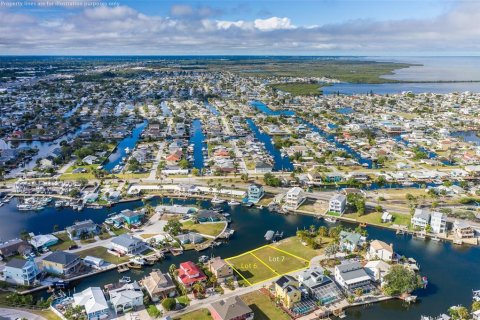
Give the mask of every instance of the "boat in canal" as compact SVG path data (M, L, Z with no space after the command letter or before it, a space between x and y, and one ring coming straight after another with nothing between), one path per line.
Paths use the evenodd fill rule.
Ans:
M233 200L228 201L228 205L231 206L237 206L241 204L241 203L232 199Z
M222 204L226 202L226 200L218 198L217 196L214 196L214 198L212 198L211 203L214 204Z
M131 278L127 276L123 276L119 281L119 283L129 283L131 282Z

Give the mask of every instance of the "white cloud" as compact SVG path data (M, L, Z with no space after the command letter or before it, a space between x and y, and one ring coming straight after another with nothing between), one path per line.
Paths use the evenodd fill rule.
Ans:
M296 28L291 22L289 18L285 17L281 18L277 17L270 17L272 18L264 19L256 19L254 22L254 27L262 31L268 31L277 30L288 29L292 29Z
M451 11L432 19L419 19L384 21L366 20L355 20L334 24L301 26L297 25L287 17L272 17L264 19L227 21L214 19L201 15L211 15L212 11L206 9L176 6L172 7L172 18L142 13L126 6L88 8L51 18L15 13L7 9L0 10L0 52L4 54L171 54L179 53L194 54L200 53L297 54L314 54L343 53L347 54L380 53L442 52L446 54L452 51L478 53L480 49L480 29L477 24L480 19L480 2L459 2Z

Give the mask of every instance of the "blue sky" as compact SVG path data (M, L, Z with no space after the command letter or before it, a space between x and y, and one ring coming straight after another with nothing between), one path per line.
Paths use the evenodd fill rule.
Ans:
M56 0L58 5L46 7L45 0L29 0L33 5L16 6L0 5L0 53L5 54L252 54L375 55L478 55L480 43L480 32L476 22L480 20L480 5L478 1L447 0L346 0L272 1L268 0L252 1L172 1L150 0L139 1L117 0L118 5L109 5L108 0L103 0L103 6L92 6L93 0Z

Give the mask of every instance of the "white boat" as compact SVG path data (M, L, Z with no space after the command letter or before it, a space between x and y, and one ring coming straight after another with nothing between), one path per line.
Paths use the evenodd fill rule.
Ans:
M127 147L124 149L127 155L128 154L132 151L131 150L129 147Z
M18 210L23 211L27 211L34 210L35 208L35 207L29 204L18 204L17 207Z
M130 259L130 262L135 263L133 264L144 265L145 263L145 262L143 258L139 257L135 257L135 258Z
M232 199L232 201L231 199L228 203L229 206L236 206L241 204L241 203Z
M129 283L131 282L131 278L127 276L123 276L119 281L119 283Z
M206 263L209 259L209 257L205 255L203 255L199 257L198 261L201 263Z
M256 207L259 209L263 209L264 208L263 205L260 205Z
M327 217L325 218L324 218L326 222L333 223L334 223L338 220L334 217Z
M216 204L221 204L226 202L226 200L218 198L216 195L211 201L211 203Z
M480 290L473 290L473 300L479 302L480 302Z

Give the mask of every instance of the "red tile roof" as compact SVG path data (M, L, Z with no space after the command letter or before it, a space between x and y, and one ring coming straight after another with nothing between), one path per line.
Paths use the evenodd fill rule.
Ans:
M207 277L197 265L190 261L188 261L180 264L180 268L178 270L178 278L183 284L188 286L196 282L207 280Z

